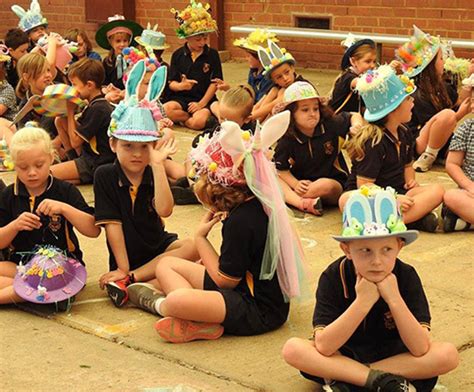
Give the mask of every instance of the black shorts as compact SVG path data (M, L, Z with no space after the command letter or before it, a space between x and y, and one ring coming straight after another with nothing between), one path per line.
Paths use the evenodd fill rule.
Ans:
M387 341L382 345L377 343L367 346L361 346L356 348L352 348L347 345L342 346L338 351L344 356L353 359L361 363L368 364L403 353L408 352L408 350L401 340ZM410 381L413 386L415 387L417 392L430 392L436 384L438 377L434 377L434 378ZM323 379L319 377L311 375L301 371L301 375L307 379L314 381L322 385L326 384ZM359 392L366 391L366 389L351 385L351 392Z
M199 99L188 97L177 96L173 96L169 98L168 102L174 101L178 103L181 107L183 111L188 112L188 105L192 102L197 102L200 100ZM213 98L215 99L211 99L205 108L209 110L210 105L217 99Z
M82 156L79 157L74 159L74 163L75 163L78 171L81 184L92 184L93 182L94 175L95 169L95 163L90 160L82 155Z
M226 314L224 322L222 324L226 334L242 336L248 336L261 334L276 329L284 323L270 323L265 319L254 298L245 293L230 289L222 289L217 286L206 271L204 276L203 289L210 291L216 291L220 292L224 299L226 308Z

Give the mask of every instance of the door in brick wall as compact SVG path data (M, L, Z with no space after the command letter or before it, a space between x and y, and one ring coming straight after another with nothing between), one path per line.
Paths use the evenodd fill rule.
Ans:
M99 1L95 0L86 0L85 2L86 22L95 22L102 23L106 22L108 17L112 16L117 14L122 15L127 19L131 20L135 20L135 0L103 0Z

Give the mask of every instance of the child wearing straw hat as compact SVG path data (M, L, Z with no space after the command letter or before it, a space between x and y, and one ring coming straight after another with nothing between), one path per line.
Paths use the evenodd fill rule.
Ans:
M419 232L406 229L393 191L373 186L353 193L344 208L342 235L333 237L339 242L344 255L329 265L319 278L313 321L314 332L311 340L293 338L286 342L282 352L285 361L300 371L304 377L321 384L326 384L323 390L344 392L357 391L400 392L414 391L427 392L434 388L438 375L447 373L458 366L458 354L454 344L432 341L430 337L430 311L420 278L412 266L401 261L398 256L401 249L416 240Z

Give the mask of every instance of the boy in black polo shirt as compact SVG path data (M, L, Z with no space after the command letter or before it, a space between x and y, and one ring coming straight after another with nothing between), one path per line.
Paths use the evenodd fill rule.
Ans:
M56 119L55 124L63 146L70 161L54 165L51 168L53 175L58 178L74 183L88 184L92 183L95 170L102 164L113 162L115 157L109 146L107 131L110 122L110 118L113 108L104 97L100 89L104 79L104 69L102 63L96 60L85 58L73 64L69 70L68 75L72 84L77 90L82 98L88 100L88 105L79 118L75 119L74 105L69 104L67 117Z
M436 383L437 376L448 372L458 365L458 354L453 344L433 342L430 337L430 315L428 303L419 277L414 268L397 258L402 247L416 240L419 232L407 229L403 222L393 191L373 186L353 193L345 206L342 236L333 236L338 240L345 255L330 264L320 277L316 295L316 305L313 319L314 333L312 341L292 337L283 348L283 356L288 363L301 371L304 377L323 384L325 380L335 380L326 390L337 391L413 391L413 384L418 392L430 392Z
M193 2L180 13L174 10L180 27L177 31L178 37L186 40L185 44L174 52L171 59L169 79L169 94L164 107L167 115L172 121L183 123L186 127L199 130L204 128L210 115L209 105L216 99L215 94L218 86L212 80L217 79L223 79L222 68L218 52L208 46L208 34L216 30L217 25L207 10L209 9L208 5L204 6L200 3ZM192 15L188 18L183 18L184 13Z
M156 122L161 119L161 113L156 103L166 79L166 73L162 74L165 80L158 80L156 72L152 75L146 96L149 101L138 101L137 96L140 84L146 71L144 60L137 62L130 72L126 88L127 94L125 100L114 110L108 133L110 137L110 144L117 157L116 163L100 166L96 172L94 180L95 208L96 224L105 226L109 256L109 272L100 276L100 286L107 289L108 294L117 307L123 306L128 300L127 286L134 281L156 283L155 276L156 265L164 255L175 256L195 261L198 257L192 240L177 240L177 235L166 231L161 217L171 216L174 204L163 162L176 151L175 140L160 140Z

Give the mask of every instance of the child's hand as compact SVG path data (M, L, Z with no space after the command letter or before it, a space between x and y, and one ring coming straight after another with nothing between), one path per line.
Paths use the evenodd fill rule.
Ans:
M286 105L284 102L280 102L276 104L275 104L272 109L272 115L278 114L279 113L285 109Z
M392 273L376 284L381 297L383 298L385 302L389 305L395 301L399 300L401 296L399 290L396 276Z
M377 302L380 297L380 294L377 285L374 283L369 281L360 275L358 273L355 287L356 295L356 299L360 301L363 304L369 307L369 311L373 305Z
M204 216L196 230L195 235L197 237L202 237L206 238L208 234L215 224L224 219L227 214L222 212L215 213L212 211L208 211Z
M48 37L48 45L51 45L62 46L62 44L60 40L60 36L57 33L51 32Z
M309 180L301 180L299 181L298 181L294 189L295 193L296 193L300 196L303 196L308 190L311 183L311 181Z
M389 65L392 68L397 72L402 70L402 66L401 62L396 60L392 60Z
M182 74L181 78L181 82L179 83L181 92L182 91L188 91L192 89L198 82L195 80L191 79L187 79L186 75Z
M409 190L419 186L415 179L411 179L404 185L404 189Z
M127 276L127 273L126 273L119 269L116 269L116 270L108 272L102 275L99 280L99 284L101 289L104 289L105 285L109 282L114 282L118 280L123 279Z
M62 202L56 201L58 200L44 199L38 206L35 212L39 215L53 216L54 215L63 215L64 211L64 203Z
M457 115L458 120L459 120L469 113L471 109L471 98L467 97L469 98L464 99L459 106L459 107L456 113Z
M175 154L177 151L177 144L176 139L172 138L167 140L163 139L157 141L153 147L151 143L149 144L150 154L150 163L153 167L153 165L159 165L163 163L169 156Z
M15 230L19 232L22 231L30 231L41 228L41 224L39 216L29 212L23 212L22 214L18 216L19 217L15 219Z
M216 84L217 90L226 91L230 89L230 85L221 79L217 78L213 78L215 79L211 79L211 82Z
M205 107L199 102L192 102L188 104L188 112L192 114L193 114L199 110L203 109Z
M162 130L164 128L169 128L173 127L174 124L172 120L168 118L164 118L158 121L160 130Z
M414 199L411 197L404 195L397 195L397 201L400 205L400 208L402 212L405 212L409 210L414 204Z

